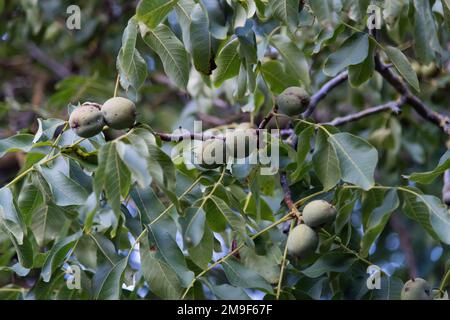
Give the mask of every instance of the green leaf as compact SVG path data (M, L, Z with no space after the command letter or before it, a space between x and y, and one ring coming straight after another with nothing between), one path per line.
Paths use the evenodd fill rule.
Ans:
M25 225L29 226L33 215L39 208L43 205L44 199L41 192L39 188L34 185L31 181L27 180L22 189L17 200L18 208L24 218Z
M366 58L362 63L355 65L350 65L348 69L349 73L349 80L350 84L354 87L358 87L367 81L372 77L375 67L374 52L375 48L375 44L373 41L369 41L369 50L368 54Z
M62 209L53 204L49 204L42 206L37 210L36 210L32 216L31 226L30 227L39 245L43 246L49 241L55 240L59 234L67 220Z
M447 32L450 32L450 0L441 0L443 6L443 10L445 19L445 23L447 30Z
M439 161L438 165L431 171L419 173L413 173L409 176L407 176L407 178L413 181L423 184L429 184L433 182L436 178L445 172L445 170L449 169L450 167L450 150L447 150L442 156Z
M4 228L13 235L19 245L23 244L24 233L23 229L22 222L14 205L13 196L10 189L4 187L0 189L0 225L3 225Z
M309 126L302 131L298 136L297 151L297 157L296 159L297 167L295 171L291 176L295 179L299 179L305 166L305 160L311 148L311 139L314 134L314 126Z
M349 222L352 213L355 206L356 201L359 200L359 192L354 192L349 189L344 189L339 192L339 197L338 202L336 205L338 212L335 223L335 233L340 234L343 229ZM370 192L373 190L369 191Z
M24 237L23 242L20 246L17 241L14 237L15 236L10 236L10 238L16 251L20 265L21 267L30 269L34 266L35 258L35 253L39 250L33 246L33 242L29 239L29 236Z
M165 19L167 15L172 9L177 2L177 0L141 0L138 5L136 11L137 19L145 23L148 27L152 29L156 27Z
M302 273L311 278L317 278L324 274L328 272L344 272L348 270L353 264L357 259L353 256L349 254L340 253L336 252L328 252L323 254L319 259L310 266L302 271Z
M8 236L11 241L13 245L19 261L19 268L32 268L34 263L34 253L36 248L33 247L33 243L29 239L27 235L23 237L20 244L14 235L6 228L4 223L0 223L0 231L4 234ZM3 261L2 264L6 264L9 263L9 259L8 255L3 255L7 260ZM2 267L0 267L0 271L2 271Z
M417 189L405 188L405 187L399 190L404 191L404 204L405 214L412 219L419 222L428 232L432 236L439 239L446 244L450 244L450 214L446 206L442 203L440 199L431 195L423 195Z
M174 235L172 235L165 222L161 221L156 224L149 225L148 229L149 235L149 239L154 242L158 250L155 257L159 257L171 267L177 274L181 281L183 287L186 287L190 284L194 277L194 273L187 268L185 257L183 253L178 246Z
M274 244L267 248L265 254L258 254L254 248L250 248L246 246L239 250L240 260L246 267L257 272L260 275L268 282L272 284L276 284L279 280L280 270L280 262L282 258L282 253L278 245Z
M191 207L186 210L185 215L182 220L183 230L184 230L183 234L184 240L188 247L194 247L198 245L203 237L204 231L205 226L206 214L202 207Z
M419 0L413 0L414 8L414 20L413 24L414 28L414 50L419 61L425 64L428 64L434 61L436 56L437 51L440 55L442 49L439 43L438 34L431 6L429 1ZM443 2L443 9L445 6Z
M203 269L206 269L213 256L214 244L214 236L212 231L207 227L205 227L203 238L197 246L188 248L189 256L196 265Z
M249 65L257 64L257 53L256 36L253 30L254 25L251 20L247 20L244 26L235 28L235 33L239 41L240 45L238 50L241 57L245 63L246 68L249 69Z
M238 287L247 288L257 289L269 293L273 292L272 286L262 277L255 271L246 267L240 263L234 258L230 258L222 262L223 268L226 276L229 282L233 285Z
M159 186L165 189L165 193L168 189L172 190L175 185L175 168L171 159L156 143L156 139L150 131L140 128L134 129L133 134L128 134L127 139L131 145L147 162L147 169L152 178L157 182Z
M165 211L165 208L161 202L156 195L151 187L141 188L136 187L131 190L130 194L138 209L142 222L146 224L151 222L163 212Z
M120 206L121 202L121 198L126 196L130 187L130 173L128 169L120 158L116 150L116 146L114 141L107 143L100 148L99 155L99 164L94 179L94 190L99 198L101 191L105 191L107 200L111 207L118 216L121 212Z
M270 39L270 43L275 47L283 58L286 64L286 71L290 73L294 77L300 80L305 87L309 90L310 84L309 67L305 57L300 49L286 36L279 35L275 35Z
M336 151L332 144L329 141L326 134L321 130L318 133L316 140L316 144L312 163L315 171L319 179L323 186L324 190L329 190L333 188L339 181L341 177L340 165L337 156Z
M140 21L139 25L142 37L147 45L158 54L162 62L165 72L176 85L182 89L185 89L189 78L189 58L184 46L168 27L164 25L159 26L154 29L150 29Z
M386 277L382 276L380 280L381 288L374 290L370 290L367 299L374 300L400 300L401 294L403 287L403 281L396 277Z
M361 63L367 58L369 51L369 39L367 34L358 32L347 38L342 44L339 49L332 53L325 61L323 72L330 77L336 76L339 72L348 67L352 65L356 65Z
M153 293L163 299L179 299L183 291L180 281L177 275L169 265L155 257L155 253L151 251L146 239L141 242L140 248L141 266L143 276L150 286Z
M388 46L385 49L386 54L402 77L419 93L420 89L418 79L416 74L408 60L406 56L398 49L394 47Z
M76 233L61 240L54 244L48 253L41 271L41 276L44 282L49 282L52 275L55 271L64 261L67 255L74 245L82 235L82 231L81 230Z
M202 281L212 292L218 299L225 300L251 300L251 299L247 294L243 288L232 286L228 284L214 285L213 285L208 282L204 281Z
M396 210L399 205L399 201L396 189L390 189L386 194L383 202L381 206L377 207L370 215L366 224L363 236L361 242L360 254L365 258L368 254L371 246L384 229L393 211Z
M181 28L182 34L183 43L188 51L190 52L191 50L190 32L191 16L192 11L196 4L195 0L178 0L174 8L176 13L178 22Z
M170 156L163 152L158 146L154 145L149 145L148 147L149 151L148 168L151 175L159 185L163 188L168 188L165 190L166 194L168 191L167 189L173 189L175 182L175 168ZM172 201L175 199L171 199Z
M40 171L42 175L48 184L54 198L55 203L60 206L79 205L84 204L88 196L87 190L83 188L80 184L60 171L56 168L40 167Z
M18 151L22 151L26 152L30 151L33 145L34 136L30 134L18 134L14 136L13 136L3 139L0 140L0 158L4 156L6 153Z
M293 32L295 31L298 25L299 21L299 0L271 0L268 5L271 6L273 16L288 26L290 31Z
M340 1L326 0L316 0L312 1L308 1L314 14L319 20L322 23L328 22L327 23L334 21L336 19L336 15L340 10L342 5Z
M210 75L215 67L215 63L212 54L212 41L209 29L209 20L206 9L201 3L197 3L194 7L191 14L190 32L191 52L195 68L200 72L206 75Z
M288 87L293 86L298 86L300 81L291 74L286 71L284 65L279 61L275 60L271 60L266 62L261 65L260 70L265 80L269 86L272 93L275 94L279 94Z
M212 202L217 209L224 217L234 232L242 239L247 238L246 229L246 225L245 221L242 216L233 212L230 208L226 202L216 196L211 196L208 201Z
M339 160L339 165L342 175L342 179L346 182L355 184L366 190L370 189L374 184L374 173L378 159L378 153L376 149L363 139L348 133L338 133L329 136L328 140L333 145Z
M114 265L106 264L96 270L93 280L94 300L119 300L121 296L120 294L122 289L122 277L128 262L127 258L124 258L118 262Z
M122 45L121 50L118 57L121 61L121 65L123 69L127 71L131 69L133 62L134 54L136 50L136 44L138 29L138 24L135 18L131 18L128 22L127 27L126 27L122 36Z
M118 141L116 145L116 149L119 156L123 162L127 167L131 173L134 180L136 180L141 188L145 188L147 186L151 183L152 179L147 168L148 167L148 163L146 159L142 157L132 144L127 144L123 142Z
M123 66L123 54L121 50L119 53L117 63L117 68L119 72L120 78L119 78L121 86L128 92L130 86L137 90L143 85L147 76L147 65L145 61L141 56L137 49L133 53L129 67L127 68Z
M43 141L52 140L56 130L65 123L63 120L54 118L44 119L39 118L37 119L38 123L38 129L34 137L33 142L34 143L40 142Z
M217 67L213 72L212 76L215 87L219 87L225 80L232 78L238 75L240 66L240 59L238 50L239 42L237 38L232 38L221 48L217 55L216 61Z

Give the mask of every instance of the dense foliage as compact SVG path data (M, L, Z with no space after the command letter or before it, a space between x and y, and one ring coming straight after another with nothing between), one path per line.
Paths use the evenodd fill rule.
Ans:
M446 115L450 89L450 0L351 1L347 0L204 0L78 1L81 11L81 29L69 30L65 22L73 12L66 11L73 1L0 0L1 133L0 152L0 299L398 299L419 291L413 298L445 298L450 278L450 216L446 203L450 205L450 152L447 147L450 122ZM190 164L181 150L187 135L171 132L180 127L193 133L195 120L201 120L204 132L216 138L241 124L262 130L272 128L270 138L279 142L279 167L272 175L262 174L265 165L248 163L209 167ZM134 120L134 105L128 105L133 114L106 114L101 105L114 96L126 97L136 104L137 122L126 130ZM91 118L77 118L69 124L69 115L86 102L99 124L87 131L79 131L80 120L91 125ZM375 270L381 268L381 289L370 290L368 268ZM371 29L373 21L380 22L380 28ZM269 144L258 146L267 151Z

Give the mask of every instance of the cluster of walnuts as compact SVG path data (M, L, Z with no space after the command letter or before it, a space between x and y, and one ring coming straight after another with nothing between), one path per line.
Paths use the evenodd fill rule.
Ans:
M78 136L88 138L100 133L105 125L118 130L132 127L136 119L136 106L131 100L120 97L115 97L108 100L102 105L95 103L87 102L76 108L70 115L69 124ZM204 169L214 169L226 164L229 157L239 159L246 158L257 148L259 136L250 123L240 123L234 131L229 132L222 138L211 138L201 142L194 152L197 162ZM303 259L307 258L317 250L319 244L318 229L328 224L333 223L337 215L337 209L325 200L314 200L305 205L302 214L302 221L289 233L286 246L289 254L295 257ZM289 87L276 97L276 103L282 113L291 116L296 116L305 110L310 102L310 98L304 87ZM432 289L428 282L420 277L406 281L401 293L401 300L432 300ZM223 157L219 160L215 155L215 150L221 150Z
M203 168L208 169L215 169L226 163L230 157L237 159L247 158L253 152L260 141L258 141L259 137L256 129L252 129L251 123L241 123L235 130L225 135L224 139L220 139L214 138L203 141L201 145L194 151L197 163ZM276 103L281 112L289 116L294 116L304 111L309 104L310 99L308 94L303 87L289 87L276 97ZM219 157L211 156L214 154L213 150L221 150L223 154Z
M322 200L314 200L305 206L302 213L302 219L304 223L297 225L289 234L287 241L287 249L289 254L302 259L306 258L315 252L319 244L319 238L315 229L323 226L334 221L337 214L335 207L326 201Z
M108 100L102 105L95 103L87 102L78 107L70 114L69 121L69 125L79 137L88 138L96 135L102 131L104 126L106 125L111 128L119 130L131 127L134 125L136 117L136 108L134 103L128 99L120 97L115 97Z

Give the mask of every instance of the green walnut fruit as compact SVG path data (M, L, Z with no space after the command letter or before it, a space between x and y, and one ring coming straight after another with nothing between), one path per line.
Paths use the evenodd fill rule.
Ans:
M84 138L88 138L94 136L102 131L104 124L104 119L99 105L91 103L86 103L76 108L70 115L69 120L69 125L74 131L77 135Z
M406 282L403 287L401 294L401 300L432 300L432 291L431 287L426 280L420 278L416 278Z
M304 223L311 227L316 227L321 226L334 221L336 217L337 212L334 206L326 201L322 200L316 200L309 203L304 207L302 215Z
M134 103L130 100L125 98L120 97L116 97L108 100L104 103L101 109L106 124L110 127L117 130L129 128L133 126L135 122L136 118L136 108Z
M196 163L203 168L208 169L214 169L219 167L226 163L227 156L226 151L226 145L223 139L216 138L214 139L209 139L202 142L194 151Z
M281 94L276 97L276 102L281 112L287 115L291 116L298 115L306 109L310 102L310 98L308 94L304 88L300 87L287 87Z
M247 158L257 147L258 137L256 129L248 128L244 126L238 126L235 130L228 132L225 137L227 151L237 159Z
M287 247L288 253L299 258L306 258L315 252L318 246L319 240L317 233L313 229L308 226L304 224L300 224L290 231L287 241Z

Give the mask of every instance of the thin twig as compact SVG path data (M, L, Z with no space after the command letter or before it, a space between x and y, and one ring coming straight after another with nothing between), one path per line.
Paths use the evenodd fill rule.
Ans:
M285 172L281 172L283 173L280 173L280 183L282 187L284 194L284 201L289 209L290 213L295 216L298 220L302 220L299 212L292 199L291 193Z
M391 101L385 104L372 107L366 109L359 112L347 115L342 117L338 117L328 122L322 123L327 125L338 126L343 125L347 123L359 120L365 117L387 111L391 111L395 114L399 114L401 112L401 108L405 103L406 99L402 98L398 101Z
M450 269L448 269L441 282L439 287L439 291L442 293L444 293L444 290L450 281Z
M114 96L112 97L117 97L119 86L120 78L120 74L117 74L116 83L115 82Z
M192 288L196 281L216 266L220 264L244 247L245 243L242 243L223 257L219 259L215 262L213 263L197 275L191 282L185 290L182 296L181 297L182 301L186 297L188 292ZM277 221L273 223L267 227L261 230L249 238L253 240L276 226L292 218L290 214L288 214Z
M260 123L258 127L258 130L261 130L265 128L273 117L278 111L278 107L276 104L271 111L266 115Z
M345 251L353 255L359 260L370 266L374 264L368 260L360 255L359 253L353 250L344 244L341 239L336 237L334 240L335 243ZM329 238L333 237L332 236L330 233L323 228L319 230ZM380 270L380 272L386 275L386 274L384 271Z
M157 132L155 132L155 135L158 135L161 139L162 141L171 142L179 142L183 140L201 140L203 141L211 139L224 139L224 137L205 134L203 133L193 133L189 132L184 134L172 134Z
M276 300L280 300L279 299L281 292L282 283L284 272L285 267L287 258L287 253L288 249L287 242L284 249L281 265L280 274L277 286L276 295ZM295 220L291 221L289 232L291 232L295 225Z
M348 79L348 72L349 71L345 70L324 84L316 93L312 95L308 107L302 115L303 118L306 118L310 116L314 111L318 103L326 97L330 92L333 89L340 84L344 82Z
M398 92L403 96L407 104L411 105L419 115L425 119L441 128L446 134L450 135L450 119L446 116L436 112L427 107L423 101L411 92L411 91L402 79L393 72L389 67L382 63L378 54L375 54L375 68L394 88Z
M43 51L33 42L26 43L26 48L31 57L35 60L43 65L49 69L59 78L65 78L71 75L71 71L67 67L52 58Z

